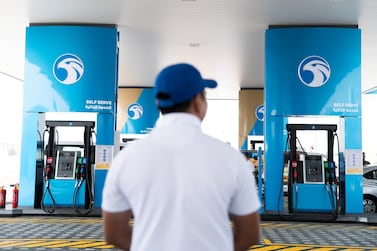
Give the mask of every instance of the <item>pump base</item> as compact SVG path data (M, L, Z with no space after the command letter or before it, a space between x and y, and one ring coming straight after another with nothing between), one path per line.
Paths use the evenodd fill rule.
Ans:
M53 216L77 216L98 217L102 216L101 209L93 209L88 213L84 215L79 214L79 213L72 208L56 208L54 212L50 214L46 212L41 209L27 208L18 208L14 209L8 208L10 209L0 209L0 217L2 216L6 217L7 216L17 216L28 215L30 216L35 215L42 216L40 215ZM85 212L84 208L82 211Z
M293 214L277 213L272 212L268 213L261 213L261 221L287 221L310 222L350 222L357 223L355 222L377 224L377 214L347 214L345 215L341 214L336 217L330 213L297 213Z
M0 209L0 217L5 217L14 216L18 216L22 215L22 211L21 209L17 209L9 208L11 209L5 208L7 209Z
M306 222L304 221L321 222L333 222L337 221L337 217L334 215L330 213L321 213L323 212L317 213L303 213L299 212L301 213L288 214L284 213L276 214L273 213L269 214L264 214L266 213L261 214L261 219L267 221L283 221L281 220L288 221L299 221Z

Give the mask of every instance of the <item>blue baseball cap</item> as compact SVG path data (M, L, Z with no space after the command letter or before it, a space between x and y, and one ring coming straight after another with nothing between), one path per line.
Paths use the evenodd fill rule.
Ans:
M182 63L178 64L171 65L163 69L158 75L155 82L154 92L157 106L162 107L171 107L177 104L189 101L193 98L198 94L204 91L204 88L214 88L218 85L216 81L202 78L200 73L193 65Z

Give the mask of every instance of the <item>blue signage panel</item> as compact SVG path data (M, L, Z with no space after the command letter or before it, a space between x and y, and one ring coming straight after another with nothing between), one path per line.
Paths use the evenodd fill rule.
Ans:
M282 211L282 178L279 174L283 174L283 153L286 149L286 140L287 136L285 128L288 116L333 116L344 117L345 121L351 120L355 123L345 123L344 136L346 140L345 149L360 149L361 145L361 31L356 28L328 27L294 27L290 28L279 28L267 30L265 36L265 60L266 64L265 73L265 149L265 211ZM359 187L348 192L346 200L350 203L355 203L355 209L346 208L347 212L358 212L362 211L361 197L362 191ZM361 175L352 175L355 177L346 177L347 186L355 188L354 184L360 181ZM309 209L316 209L308 203ZM318 190L313 192L324 192ZM275 202L279 201L279 205Z
M252 129L250 130L249 135L264 135L263 129L264 123L264 113L265 115L264 108L264 104L261 104L256 107L255 112L256 121L255 122Z
M265 115L264 106L264 89L241 89L239 92L239 124L240 148L242 150L247 150L250 142L248 141L250 140L248 136L264 136L264 119Z
M154 126L156 121L159 116L159 112L155 103L154 93L153 88L138 88L136 92L131 92L131 90L136 90L136 88L123 88L118 91L120 92L124 92L123 99L118 100L118 105L121 106L118 112L124 111L126 116L126 120L121 130L121 134L144 134L149 133ZM138 96L134 97L136 93Z
M264 105L262 104L260 105L258 105L255 110L255 122L252 127L248 134L250 136L264 136ZM246 137L241 148L241 150L247 150L248 148L248 137Z
M40 126L39 114L46 112L90 112L97 113L96 130L96 145L114 145L114 139L117 87L118 58L117 47L118 33L116 27L100 26L50 25L44 26L32 26L26 28L25 78L24 85L24 109L22 147L20 178L20 206L39 206L35 181L43 178L38 174L42 170L36 168L38 150L36 143L40 144L42 132ZM101 185L96 182L102 181L104 172L96 173L94 185L98 192ZM95 197L102 198L98 193Z
M114 101L117 89L117 28L109 27L79 26L32 26L26 28L26 49L24 107L24 111L42 112L47 111L52 112L56 111L63 112L94 112L115 113Z
M361 112L361 89L360 85L361 79L361 33L359 29L353 28L292 28L270 29L266 31L266 83L270 83L266 87L266 97L272 101L266 108L266 115L325 115L348 116L360 116Z

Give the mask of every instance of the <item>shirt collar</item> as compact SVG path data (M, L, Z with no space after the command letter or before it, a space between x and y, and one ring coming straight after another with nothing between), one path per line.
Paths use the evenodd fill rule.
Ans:
M196 116L192 114L186 113L171 113L160 116L156 123L156 127L173 126L188 126L201 127L201 123L200 119Z

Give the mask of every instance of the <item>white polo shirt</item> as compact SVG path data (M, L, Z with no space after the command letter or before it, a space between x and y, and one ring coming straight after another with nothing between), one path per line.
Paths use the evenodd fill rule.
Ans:
M252 170L245 157L238 151L227 144L204 134L201 130L201 121L196 117L186 113L172 113L159 118L155 127L149 135L127 146L115 158L108 172L103 193L102 209L108 212L120 212L132 209L134 220L131 251L233 251L233 236L228 213L243 215L256 212L260 206Z

